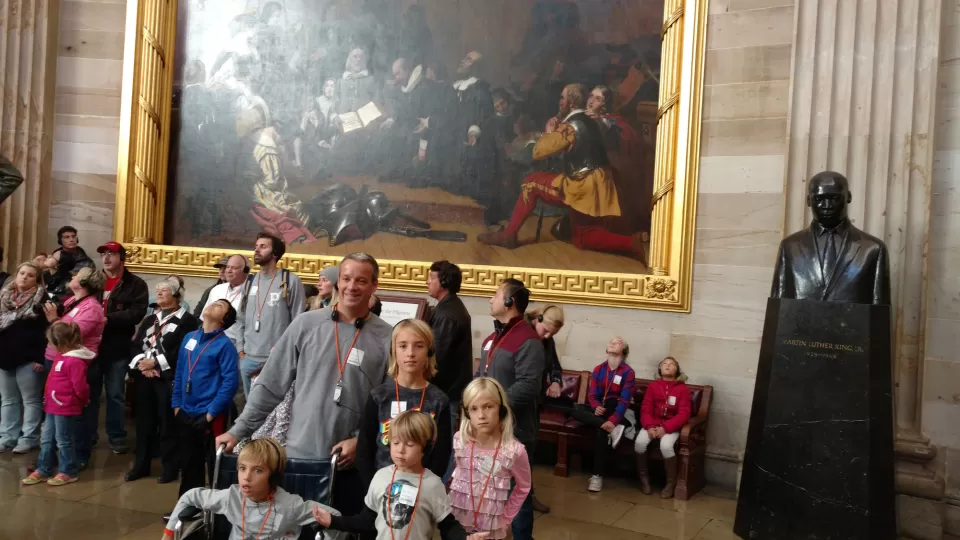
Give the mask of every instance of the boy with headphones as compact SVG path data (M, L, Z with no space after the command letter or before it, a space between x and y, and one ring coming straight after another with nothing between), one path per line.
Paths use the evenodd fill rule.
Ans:
M490 311L494 319L495 331L483 341L479 363L474 377L489 377L498 381L505 389L509 404L516 418L515 436L524 446L528 456L533 456L539 427L539 401L543 393L545 356L543 345L536 331L524 321L523 315L529 304L530 292L520 280L510 278L503 281L490 301ZM516 540L531 540L533 529L533 491L532 489L512 523L512 532Z
M280 485L286 462L285 449L271 438L252 440L241 452L238 458L238 483L222 490L198 488L192 489L181 496L164 531L163 539L168 540L174 537L180 512L190 506L224 516L232 525L231 538L298 538L303 527L315 521L313 513L315 508L323 508L326 512L340 514L337 510L313 501L306 501L297 495L286 492Z

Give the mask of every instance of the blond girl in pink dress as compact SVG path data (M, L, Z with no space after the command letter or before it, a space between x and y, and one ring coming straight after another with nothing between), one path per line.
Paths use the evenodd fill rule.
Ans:
M454 435L453 443L456 466L452 476L449 493L453 514L467 532L490 532L489 538L497 540L507 537L510 525L531 489L531 472L529 460L523 445L513 437L514 418L507 401L503 387L492 378L477 378L468 385L462 396L462 417L460 431Z

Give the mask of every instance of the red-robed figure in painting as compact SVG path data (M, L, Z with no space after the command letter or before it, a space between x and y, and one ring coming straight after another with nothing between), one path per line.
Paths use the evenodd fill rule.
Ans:
M563 173L535 172L526 177L521 186L521 191L507 226L499 231L480 234L477 239L483 243L511 248L518 247L517 233L524 221L536 208L537 201L541 200L550 205L568 209L573 243L577 248L608 252L630 253L641 260L645 259L643 233L628 235L610 231L605 225L605 220L622 217L621 204L604 141L603 126L583 110L586 104L586 88L579 84L571 84L564 88L561 95L559 115L548 122L546 131L533 148L534 159L540 160L555 156L562 156Z

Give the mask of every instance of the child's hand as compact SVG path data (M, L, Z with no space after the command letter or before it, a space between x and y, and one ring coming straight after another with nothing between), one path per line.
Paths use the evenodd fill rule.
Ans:
M331 523L331 514L318 506L313 507L313 516L317 523L326 528L329 528Z

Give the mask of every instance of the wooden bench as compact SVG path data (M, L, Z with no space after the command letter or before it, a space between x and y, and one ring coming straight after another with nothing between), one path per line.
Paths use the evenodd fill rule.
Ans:
M690 421L682 427L680 437L676 444L678 463L677 484L674 497L681 500L687 500L703 488L705 484L704 466L706 447L706 426L712 401L713 386L688 384L692 402ZM584 453L592 452L595 439L593 428L587 427L558 411L545 408L541 413L538 440L557 444L557 462L553 473L559 476L567 476L569 472L569 456L571 449ZM561 395L580 404L586 403L590 372L563 370ZM635 391L631 405L638 421L644 394L651 380L637 378ZM632 441L622 440L615 455L627 457L635 455ZM663 461L658 445L650 445L647 451L648 459Z

